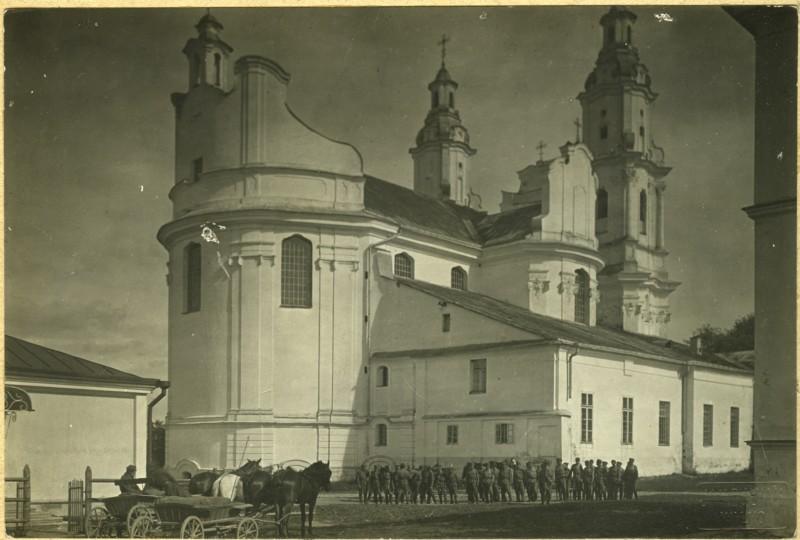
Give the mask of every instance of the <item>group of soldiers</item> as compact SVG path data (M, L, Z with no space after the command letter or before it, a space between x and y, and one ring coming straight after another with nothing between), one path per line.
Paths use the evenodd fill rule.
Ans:
M436 503L457 503L459 483L463 483L469 503L512 502L534 502L538 500L543 504L550 504L554 490L557 500L610 500L638 498L636 487L639 472L632 457L623 470L621 461L612 460L611 465L601 460L587 460L582 464L579 457L572 466L558 458L553 469L546 460L538 464L527 462L524 467L514 459L503 462L467 462L459 478L453 466L425 465L415 467L401 464L394 469L387 465L373 465L369 470L364 464L357 470L356 477L360 502L425 504Z

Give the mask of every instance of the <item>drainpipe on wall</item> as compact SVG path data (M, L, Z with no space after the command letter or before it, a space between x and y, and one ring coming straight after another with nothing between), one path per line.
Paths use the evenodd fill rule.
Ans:
M567 379L566 383L567 389L567 398L568 400L572 398L572 384L573 378L572 373L573 369L572 366L572 362L574 357L579 354L579 344L580 343L576 342L572 344L575 348L574 352L568 354L567 361Z
M152 413L154 406L160 402L166 396L168 388L170 387L169 381L157 381L157 387L161 389L161 393L152 400L147 406L147 445L146 466L146 470L148 470L152 464L153 443L152 438Z
M397 226L397 230L391 237L374 243L367 246L365 250L364 274L364 294L365 304L364 319L362 323L363 338L362 341L362 363L365 369L368 366L370 354L370 344L369 317L371 313L371 298L370 273L372 270L372 249L390 242L398 238L401 233L401 228L398 223L392 222ZM369 417L371 401L370 397L372 389L367 377L367 415ZM367 453L368 455L369 443L367 440Z

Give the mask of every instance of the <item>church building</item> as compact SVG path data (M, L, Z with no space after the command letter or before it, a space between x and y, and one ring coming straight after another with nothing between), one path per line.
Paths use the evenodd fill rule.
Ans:
M232 57L234 49L222 39L223 24L207 13L184 48L188 64L187 90L172 95L176 126L175 183L170 192L174 216L157 234L168 253L170 395L167 422L167 465L180 472L237 467L245 457L269 463L327 460L337 477L345 477L370 458L409 463L448 463L516 457L521 460L636 459L642 475L745 469L750 463L753 369L704 351L697 339L689 346L665 338L670 318L669 296L680 284L668 278L664 230L665 186L670 169L654 139L652 109L657 96L634 44L634 13L613 7L601 18L602 48L578 98L582 108L582 137L562 145L556 155L521 167L517 192L503 192L499 213L486 213L470 183L470 161L477 152L459 112L458 85L445 66L444 40L441 66L429 85L430 107L411 150L413 190L368 174L357 148L325 137L298 118L289 105L290 75L275 61L259 56Z

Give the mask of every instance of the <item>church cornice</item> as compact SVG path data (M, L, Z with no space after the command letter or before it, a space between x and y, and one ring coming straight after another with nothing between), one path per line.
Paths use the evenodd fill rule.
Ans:
M655 180L659 180L671 171L672 167L660 165L645 157L642 152L634 151L620 151L596 156L593 162L593 166L597 167L612 166L641 167L653 176Z
M600 271L606 264L596 249L559 242L545 242L532 239L524 239L516 241L492 246L488 246L484 248L481 262L495 262L518 257L522 254L539 254L544 253L553 256L572 258L595 267L596 271Z
M609 95L620 94L627 92L640 95L648 99L650 103L656 100L659 94L655 92L647 85L638 82L634 79L621 79L616 81L593 84L591 87L584 90L577 95L577 99L582 102L586 100L592 100L598 97Z
M413 155L433 147L438 148L458 148L463 150L467 155L472 156L477 153L477 149L472 148L469 144L462 142L449 139L437 139L433 140L427 141L415 147L409 148L409 153Z

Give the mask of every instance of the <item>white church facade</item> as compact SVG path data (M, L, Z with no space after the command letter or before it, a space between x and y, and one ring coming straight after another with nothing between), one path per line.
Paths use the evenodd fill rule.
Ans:
M414 174L413 190L367 175L358 150L315 132L292 112L287 100L290 75L274 61L256 55L232 59L233 48L221 39L222 26L211 14L203 17L184 49L189 65L187 91L171 96L176 112L175 184L170 193L175 213L157 236L168 252L170 397L167 421L167 464L180 471L237 466L245 457L273 462L328 460L336 476L347 476L366 459L378 457L417 464L502 458L637 459L643 475L747 468L752 421L752 369L666 339L670 294L679 284L668 279L663 229L666 165L652 138L650 77L632 44L633 12L613 7L601 20L604 47L579 99L583 108L583 142L566 142L553 159L541 159L519 171L519 192L503 194L500 213L484 212L470 184L470 158L476 154L457 108L457 85L443 64L430 86L431 107L410 153Z

